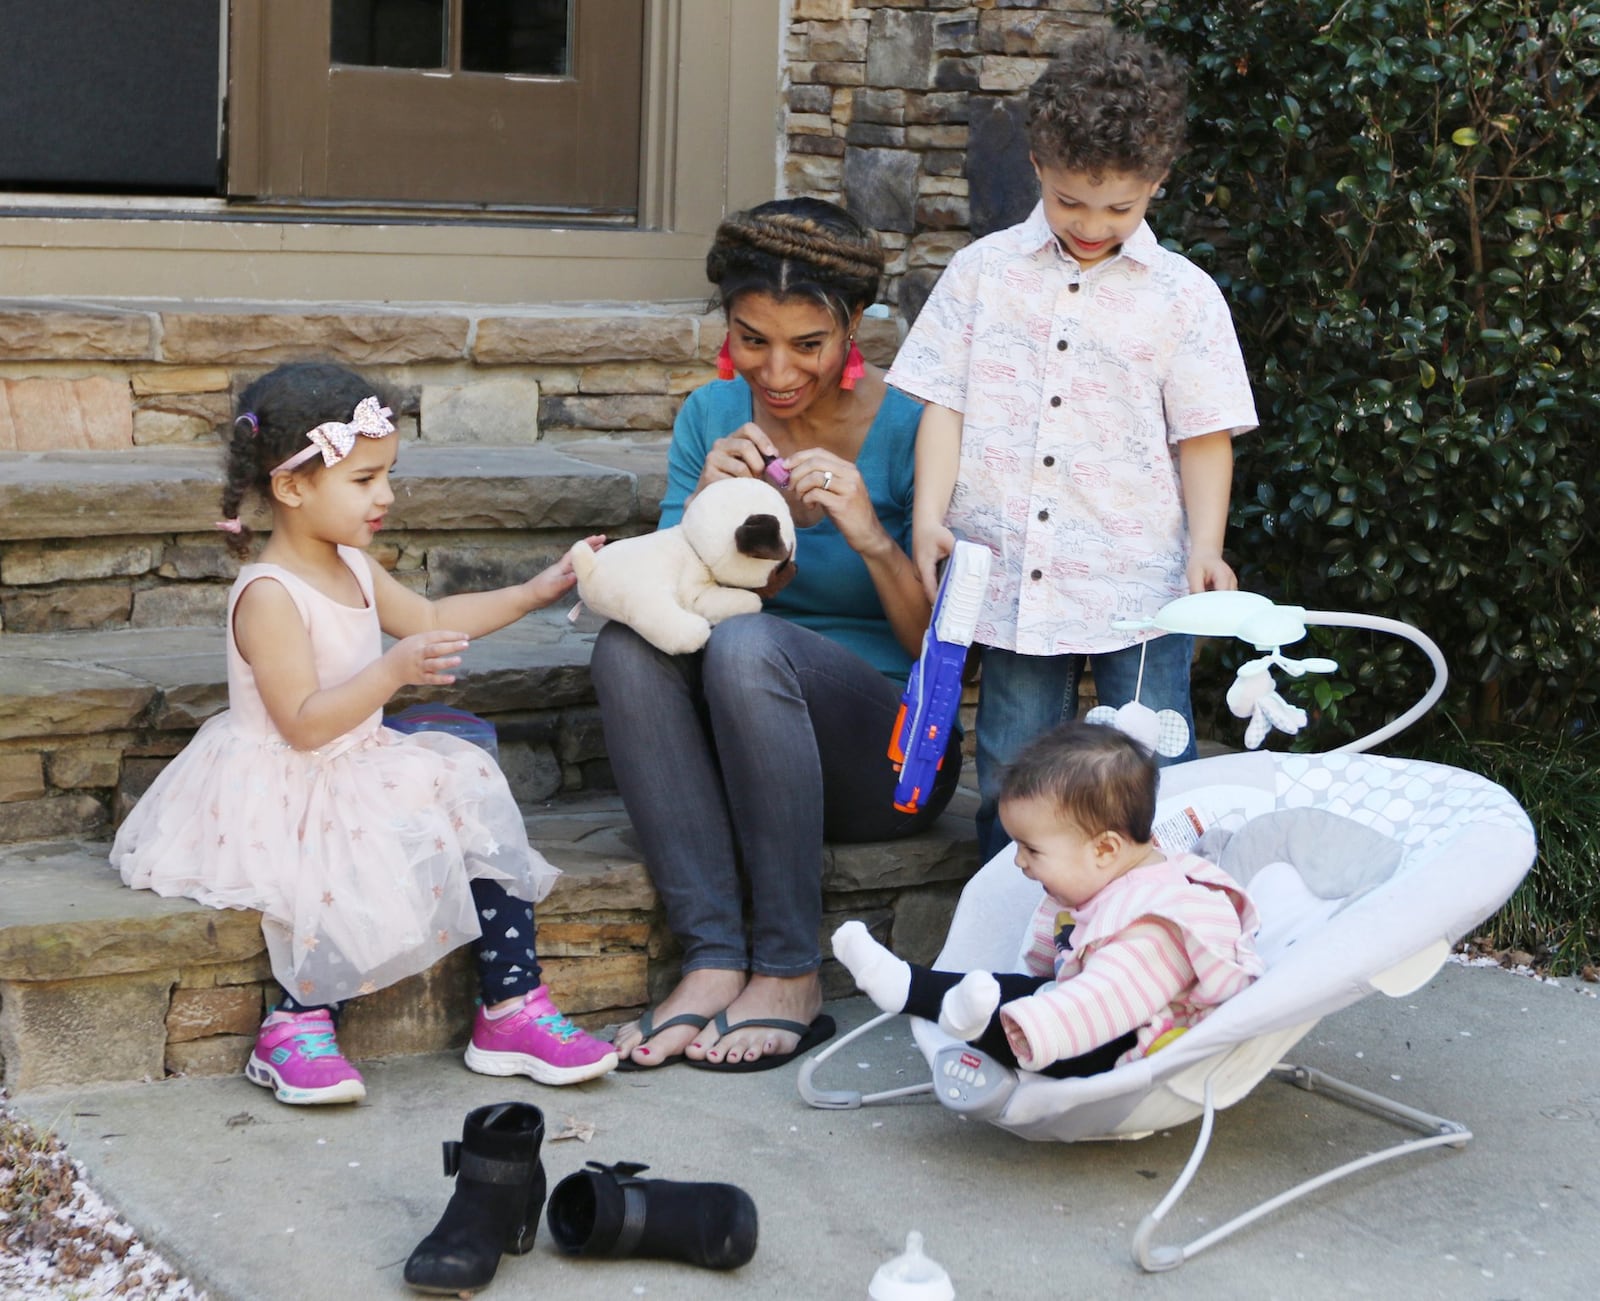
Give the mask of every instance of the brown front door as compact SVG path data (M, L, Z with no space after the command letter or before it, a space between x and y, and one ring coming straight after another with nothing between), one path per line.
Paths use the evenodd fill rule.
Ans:
M228 191L233 196L315 202L519 207L624 218L637 211L644 18L644 0L232 0Z

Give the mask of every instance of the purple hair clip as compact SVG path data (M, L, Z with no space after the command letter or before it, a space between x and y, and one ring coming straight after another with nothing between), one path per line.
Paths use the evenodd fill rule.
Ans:
M249 427L252 436L259 436L259 422L255 413L247 411L236 417L235 424L246 423Z

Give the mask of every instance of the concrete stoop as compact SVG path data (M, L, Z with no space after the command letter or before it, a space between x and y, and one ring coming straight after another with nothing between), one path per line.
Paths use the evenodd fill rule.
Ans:
M257 912L215 909L125 888L109 865L105 841L66 839L0 847L0 1080L12 1093L95 1082L154 1080L169 1075L218 1075L241 1071L272 984ZM613 795L561 799L528 816L529 837L564 873L539 909L538 949L560 1007L591 1028L621 1022L667 991L676 975L676 954L619 799ZM828 846L824 872L824 939L839 922L857 916L908 958L928 960L940 946L962 884L978 866L969 792L963 791L935 828L917 837L885 844ZM464 947L425 973L351 1003L343 1020L340 1044L355 1059L439 1051L465 1044L476 992L472 959ZM848 976L831 959L823 968L828 997L853 992Z

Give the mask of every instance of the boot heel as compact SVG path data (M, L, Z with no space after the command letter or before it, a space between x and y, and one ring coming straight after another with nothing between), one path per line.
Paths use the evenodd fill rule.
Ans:
M494 1277L502 1254L524 1255L533 1247L546 1193L546 1176L538 1153L544 1134L544 1117L537 1107L520 1103L502 1103L473 1110L464 1121L462 1141L444 1143L445 1174L456 1178L456 1187L440 1221L412 1253L404 1268L404 1280L416 1290L440 1293L472 1291L486 1286Z

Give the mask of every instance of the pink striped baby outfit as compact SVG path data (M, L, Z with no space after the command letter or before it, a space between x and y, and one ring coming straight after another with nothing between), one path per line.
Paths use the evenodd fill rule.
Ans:
M1046 895L1033 915L1025 964L1034 975L1053 974L1057 984L1003 1006L1001 1016L1024 1033L1030 1052L1017 1055L1023 1069L1037 1070L1063 1059L1078 1056L1133 1030L1139 1042L1118 1063L1145 1055L1165 1033L1192 1026L1259 976L1264 966L1253 945L1260 919L1244 890L1218 867L1195 855L1183 854L1124 873L1075 910Z

